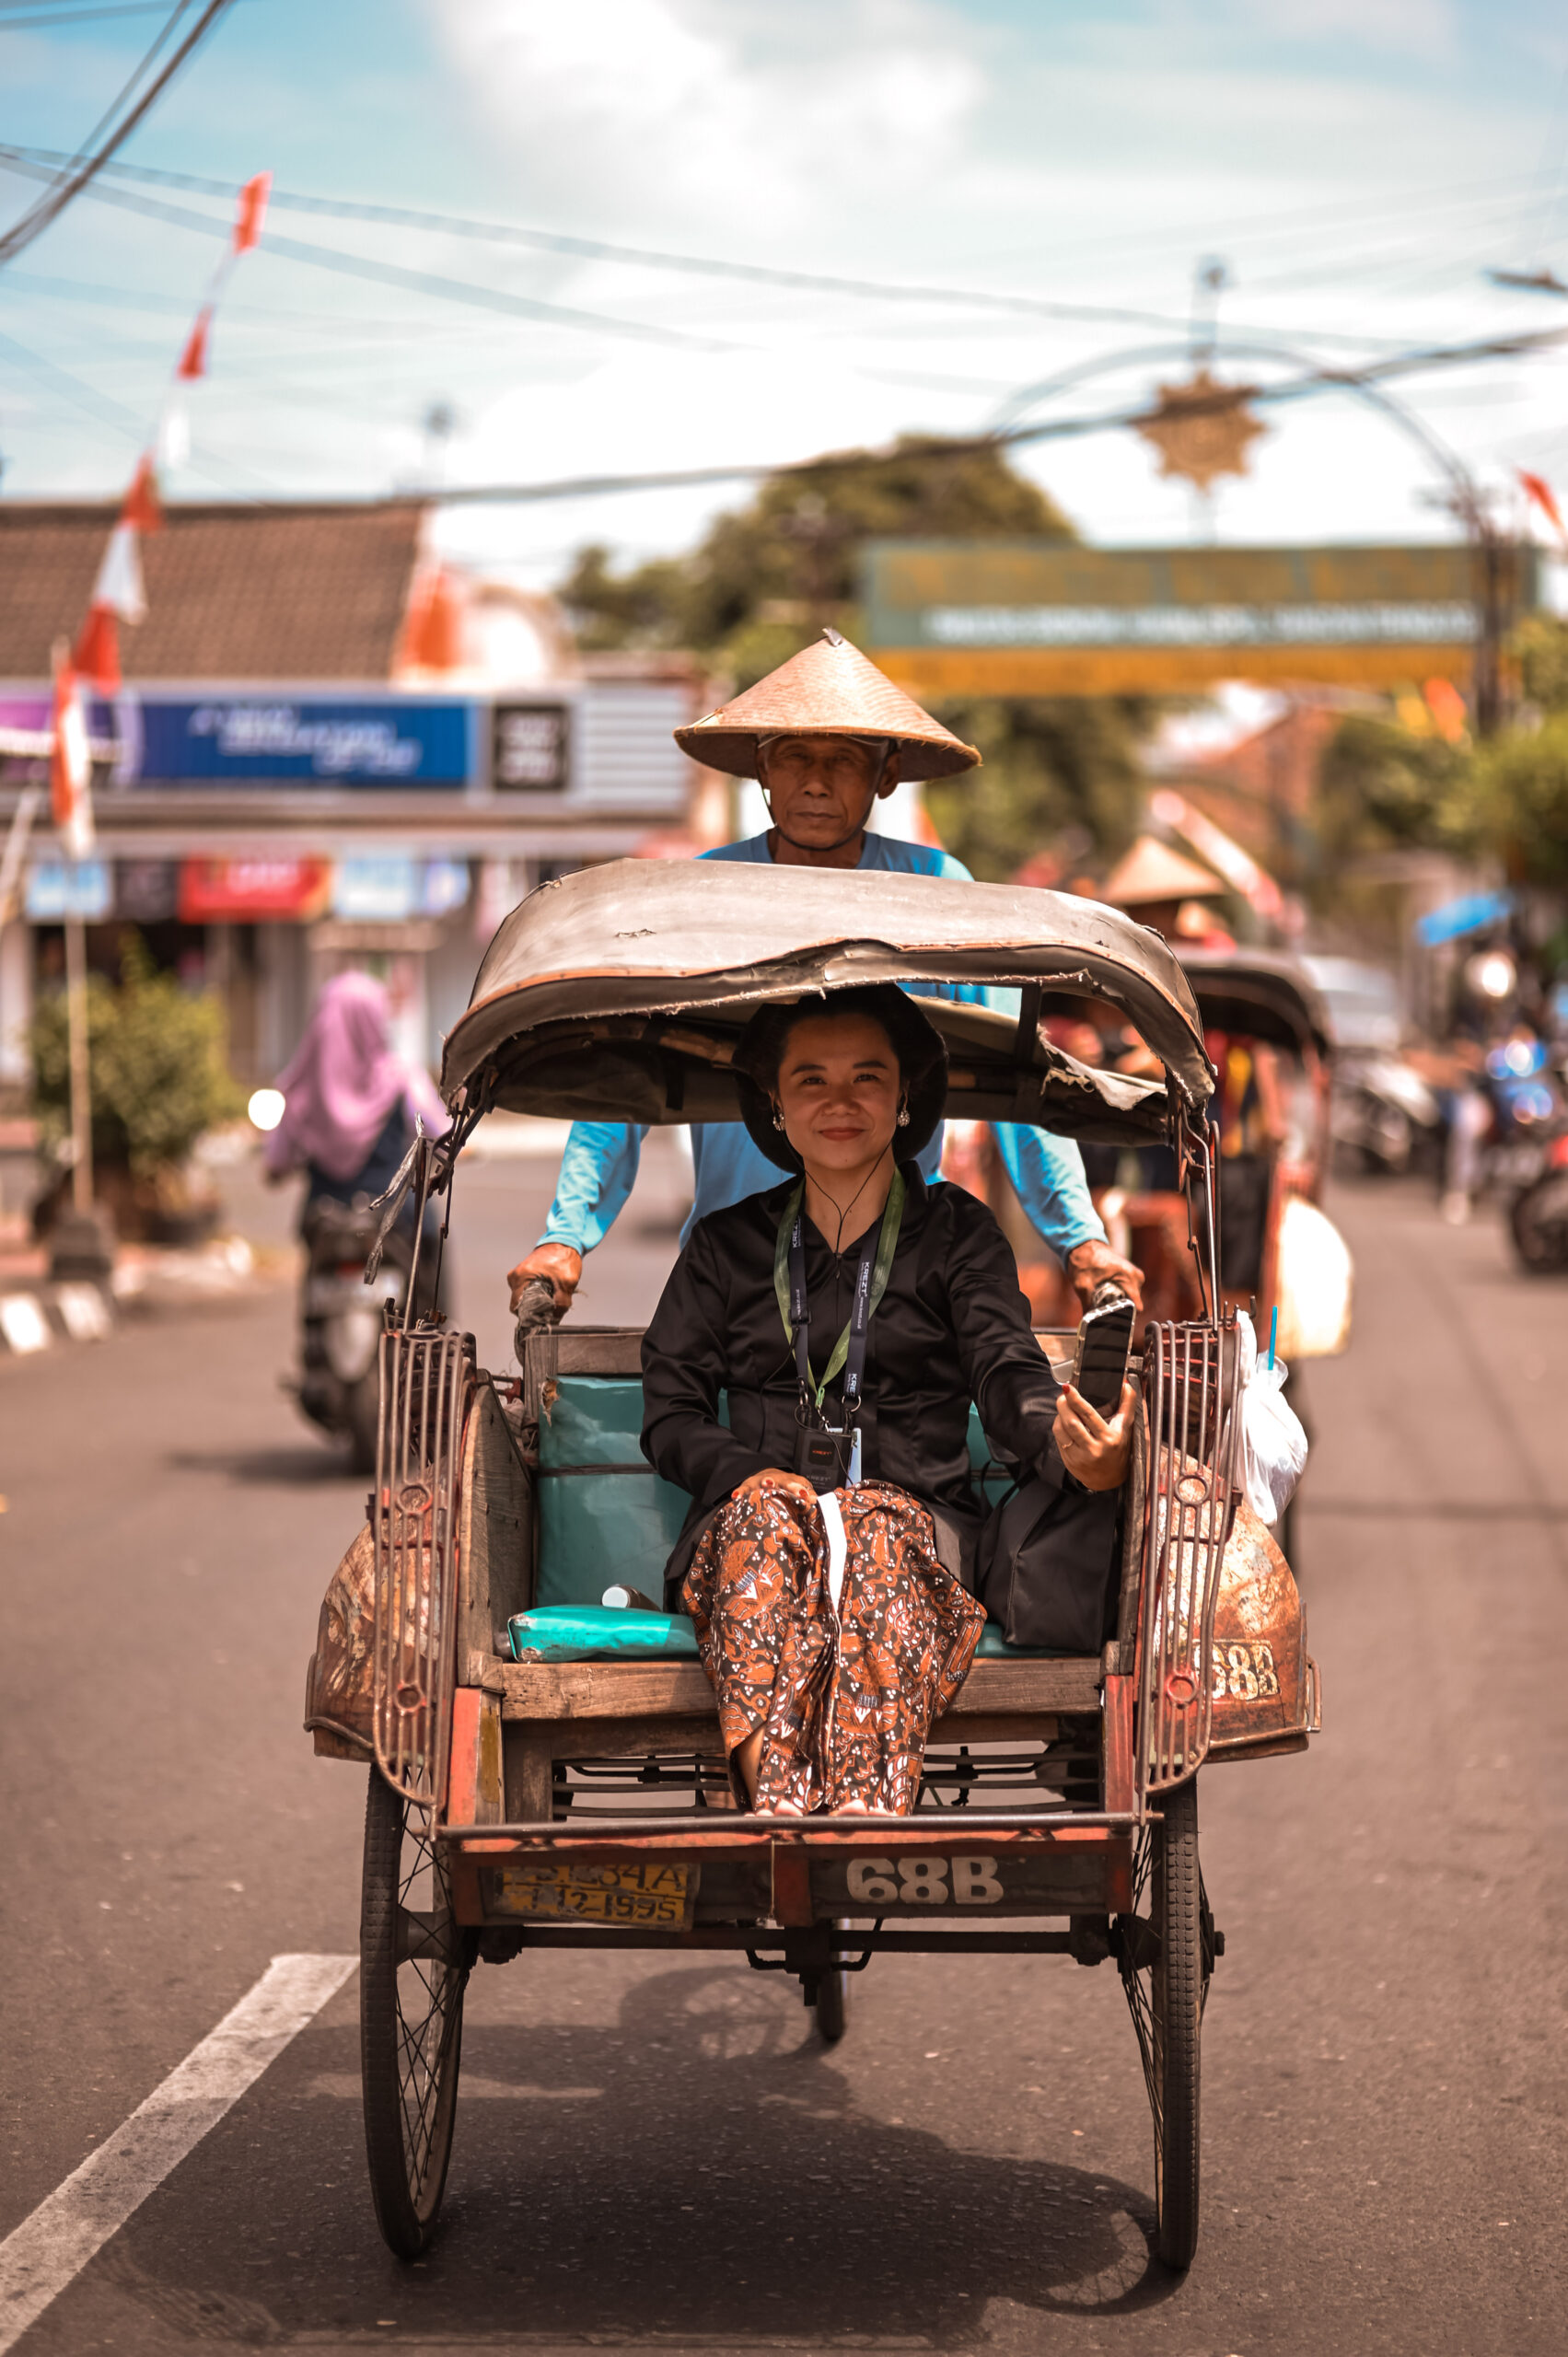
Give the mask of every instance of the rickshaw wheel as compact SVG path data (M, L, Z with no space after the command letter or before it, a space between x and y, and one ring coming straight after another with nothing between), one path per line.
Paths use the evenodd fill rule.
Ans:
M825 2043L835 2044L843 2037L847 2026L848 2005L848 1974L842 1968L823 1973L819 1983L815 2010L818 2033Z
M1132 1925L1123 1928L1121 1974L1140 2041L1154 2123L1158 2256L1167 2267L1181 2271L1190 2266L1197 2247L1200 2212L1200 2056L1202 2018L1212 1958L1204 1941L1205 1907L1199 1862L1196 1779L1161 1796L1162 1821L1150 1829L1145 1860L1150 1928L1157 1938L1157 1953L1141 1954Z
M470 1962L464 1934L452 1919L447 1875L431 1840L427 1815L406 1801L372 1765L366 1805L361 1927L361 2049L363 2099L368 2167L377 2223L387 2245L401 2258L416 2258L430 2241L442 2199L451 2151L459 2070L463 1998Z

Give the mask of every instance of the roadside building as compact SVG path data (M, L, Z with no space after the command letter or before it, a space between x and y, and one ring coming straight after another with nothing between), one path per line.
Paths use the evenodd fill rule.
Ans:
M428 553L429 502L412 498L347 505L177 505L142 545L147 619L122 638L124 689L89 704L99 855L75 872L64 865L47 824L33 837L18 917L0 935L0 1088L26 1080L25 1030L35 992L58 974L68 897L87 919L91 962L113 972L123 926L136 925L158 963L223 993L229 1013L233 1067L243 1081L270 1078L288 1058L319 983L345 964L378 971L389 984L403 1047L431 1062L467 996L480 948L506 911L537 882L605 858L698 848L729 831L728 786L686 760L670 735L711 702L701 669L685 657L580 657L552 600L436 563ZM104 503L0 502L0 842L26 784L47 782L51 644L79 624L116 510Z

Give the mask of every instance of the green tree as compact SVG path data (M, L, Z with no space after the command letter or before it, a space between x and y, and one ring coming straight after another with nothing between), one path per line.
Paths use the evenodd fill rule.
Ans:
M213 995L191 996L172 974L157 972L139 935L130 929L122 935L120 984L116 990L99 975L88 978L88 1037L94 1163L127 1168L134 1180L156 1184L178 1170L203 1132L243 1110L243 1097L226 1069L226 1019L221 1002ZM57 1144L70 1130L70 1103L67 1010L64 993L42 1001L30 1027L35 1104L46 1144Z
M1527 702L1548 714L1568 709L1568 623L1555 614L1540 613L1530 616L1514 634L1510 650L1518 666L1521 685Z
M695 551L616 573L603 545L582 549L558 593L586 648L690 648L743 690L831 625L857 638L860 551L868 538L1035 537L1061 542L1076 537L1061 510L994 450L947 449L924 437L903 437L889 453L848 453L765 484L746 506L717 517ZM1134 749L1156 707L1145 700L967 699L936 705L937 715L982 750L984 771L930 792L931 809L945 841L982 877L1004 877L1044 844L1067 832L1078 849L1113 857L1135 832L1141 793Z
M1478 831L1471 789L1473 757L1468 746L1452 744L1435 734L1419 735L1392 718L1372 713L1353 713L1345 718L1326 748L1319 768L1314 847L1318 886L1331 892L1346 860L1391 849L1435 849L1461 853L1478 848Z
M1568 710L1556 710L1537 731L1511 731L1479 750L1469 780L1469 806L1476 834L1500 860L1510 880L1561 892L1568 889Z

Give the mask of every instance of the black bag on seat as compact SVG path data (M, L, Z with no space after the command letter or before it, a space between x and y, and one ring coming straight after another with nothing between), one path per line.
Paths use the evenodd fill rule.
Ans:
M990 1619L999 1623L1007 1644L1078 1655L1100 1653L1110 1610L1123 1490L1091 1492L1066 1488L1037 1477L1016 1490L989 1515L981 1535L975 1587Z

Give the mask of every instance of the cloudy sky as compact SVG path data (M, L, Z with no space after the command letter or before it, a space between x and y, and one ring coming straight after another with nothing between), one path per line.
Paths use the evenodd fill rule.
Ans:
M226 298L177 494L377 493L431 480L482 485L788 458L913 430L976 432L1002 415L1068 422L1119 410L1186 370L1196 266L1221 261L1219 366L1252 380L1522 329L1568 328L1568 301L1489 286L1487 267L1568 270L1568 17L1549 0L237 0L203 52L121 154L124 166L232 186L268 167L282 195L445 216L424 226L280 204ZM0 275L0 496L113 491L124 482L219 246L227 200L126 173L109 178ZM1349 394L1274 408L1249 475L1204 510L1124 431L1038 442L1019 457L1092 540L1109 543L1428 537L1450 531L1416 440ZM63 150L87 134L163 22L168 0L0 0L0 143ZM1521 465L1568 485L1568 357L1550 354L1409 377L1398 389L1415 417L1506 495ZM590 536L632 555L686 545L733 488L450 509L447 545L544 584ZM851 294L571 250L569 242L865 283ZM24 210L36 181L0 170L0 223ZM432 437L421 422L445 404L456 430Z

